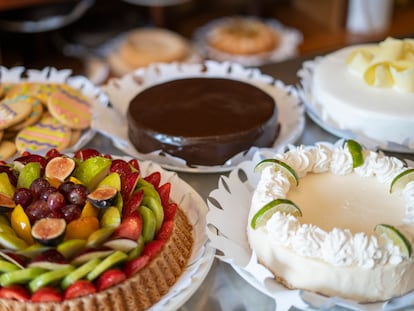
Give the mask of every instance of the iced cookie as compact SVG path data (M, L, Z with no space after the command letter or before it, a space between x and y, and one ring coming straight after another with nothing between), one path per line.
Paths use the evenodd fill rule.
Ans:
M77 90L68 86L60 88L51 94L48 100L48 107L50 114L56 118L61 123L73 129L84 129L90 126L92 117L91 104L89 100L78 90Z
M16 131L16 132L21 130L28 126L32 125L38 121L39 121L42 116L44 109L42 104L40 100L36 98L35 97L33 101L31 101L32 106L32 110L30 114L22 121L8 128L9 131Z
M32 111L32 105L27 96L18 96L11 99L7 98L3 99L0 103L0 130L5 129L24 120Z
M14 143L10 141L5 140L0 142L0 160L2 161L6 160L11 157L17 152L16 147Z
M18 133L15 140L16 146L18 151L34 151L55 148L58 150L64 150L69 144L71 136L71 132L70 128L58 122L55 118L48 114L47 114L39 121L33 125L24 129Z

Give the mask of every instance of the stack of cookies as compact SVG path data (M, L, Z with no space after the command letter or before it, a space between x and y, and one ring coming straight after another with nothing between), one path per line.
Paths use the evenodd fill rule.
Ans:
M56 83L41 83L24 82L20 83L5 83L0 85L0 160L6 160L17 152L29 151L34 152L54 148L61 150L68 148L79 139L82 130L89 128L92 117L92 105L89 99L83 95L81 91L66 84Z

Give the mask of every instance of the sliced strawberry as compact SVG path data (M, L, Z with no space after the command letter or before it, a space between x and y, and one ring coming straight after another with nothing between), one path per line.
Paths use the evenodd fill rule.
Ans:
M101 291L113 286L122 282L126 279L126 274L122 271L118 269L110 269L101 274L100 276L96 282L96 287L98 291Z
M144 194L143 190L137 190L132 193L128 200L124 205L122 211L123 214L122 217L125 218L129 216L133 215L138 212L138 209L143 199L144 195Z
M20 301L22 302L27 301L30 299L30 293L25 287L18 285L12 285L0 288L0 298L5 299L10 299Z
M159 240L167 240L170 236L173 230L174 226L174 221L172 220L167 220L166 222L165 220L161 227L156 236L156 239Z
M127 201L127 200L132 193L134 191L137 184L140 176L139 172L134 172L127 174L122 185L121 194L124 200Z
M48 286L47 286L37 290L37 291L33 293L31 298L32 302L60 302L63 300L63 296L61 292L56 288Z
M168 182L160 186L159 186L157 190L159 194L163 207L168 205L169 203L171 188L171 184Z
M81 149L75 152L74 157L74 158L79 159L83 161L89 158L101 155L99 151L98 151L94 149L91 148L87 149Z
M142 221L141 217L139 213L136 213L123 219L121 223L113 233L113 237L120 238L125 238L130 239L136 241L139 237L141 233L142 229Z
M147 265L150 259L150 257L146 255L144 255L137 258L133 259L129 261L125 264L124 271L127 277L131 277Z
M140 168L139 163L137 159L132 159L128 161L128 164L134 168L137 172L140 172Z
M102 154L103 157L109 159L113 160L112 159L112 155L108 154Z
M161 179L161 175L159 171L156 171L145 177L144 180L150 183L154 186L155 189L157 189L160 183Z
M63 155L55 148L51 148L53 149L48 150L46 154L45 153L45 157L49 160L55 157L57 157Z
M31 153L27 151L23 151L20 155L21 157L31 155Z
M165 243L165 240L155 240L148 242L144 247L142 254L143 256L145 255L151 258L157 254Z
M96 293L97 291L95 285L91 282L87 280L82 279L76 281L67 288L64 293L64 298L65 300L87 295Z
M164 206L163 205L164 209L164 221L171 220L173 220L175 216L178 206L176 203L172 202L171 202Z
M121 159L114 159L111 164L110 171L109 169L110 173L111 173L115 172L119 174L121 178L121 180L125 180L126 176L132 172L132 170L129 164L125 160Z

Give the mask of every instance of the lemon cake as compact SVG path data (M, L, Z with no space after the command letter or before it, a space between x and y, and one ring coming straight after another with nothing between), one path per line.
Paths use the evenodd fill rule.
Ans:
M400 40L390 38L378 44L371 44L351 46L339 50L323 57L315 62L311 88L312 101L317 109L322 120L340 129L350 130L380 143L393 143L414 148L413 134L414 130L414 82L413 73L414 63L411 56L414 49L414 40L410 39Z
M262 167L260 180L253 194L247 230L249 244L257 255L258 261L272 271L276 280L291 289L301 289L329 296L336 296L361 302L377 302L405 294L414 289L414 261L412 255L412 245L414 234L414 181L414 170L406 167L405 163L396 158L364 149L352 140L353 144L335 144L318 143L314 146L304 146L292 147L289 151L262 162L256 167Z

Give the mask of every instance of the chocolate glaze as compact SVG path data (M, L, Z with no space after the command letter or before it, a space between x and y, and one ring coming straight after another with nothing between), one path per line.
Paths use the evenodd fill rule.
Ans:
M157 150L162 150L172 155L185 159L189 165L221 165L232 156L253 146L266 147L271 146L278 134L277 109L273 98L263 91L253 85L239 81L219 78L189 78L167 82L153 86L142 91L131 101L128 112L128 134L132 143L138 151L145 153Z

